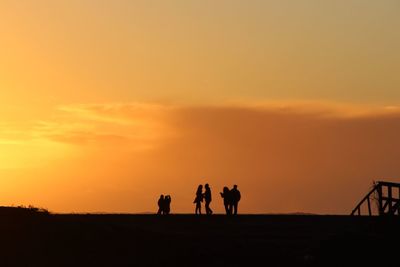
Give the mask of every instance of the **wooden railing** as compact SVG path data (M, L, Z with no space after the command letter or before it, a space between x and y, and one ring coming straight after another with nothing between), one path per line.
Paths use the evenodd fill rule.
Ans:
M353 210L350 215L362 215L361 212L362 207L366 202L368 209L368 215L371 216L373 215L373 210L371 206L371 202L375 200L377 201L377 205L378 215L400 215L400 183L386 182L380 181L374 183L374 187L372 189L359 203ZM397 192L397 197L393 197L395 193L395 189ZM378 196L374 199L372 199L371 196Z

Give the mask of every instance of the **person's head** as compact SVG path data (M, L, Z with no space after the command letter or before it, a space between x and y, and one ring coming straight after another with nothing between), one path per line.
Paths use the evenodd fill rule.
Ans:
M203 186L201 185L199 185L197 189L197 194L202 192L202 190Z
M209 188L209 184L205 184L205 188L208 189Z
M229 189L226 185L223 189L223 192L225 192L229 191Z
M164 195L161 194L160 197L160 199L164 199Z
M236 188L238 187L235 183L234 188L234 189L238 189Z

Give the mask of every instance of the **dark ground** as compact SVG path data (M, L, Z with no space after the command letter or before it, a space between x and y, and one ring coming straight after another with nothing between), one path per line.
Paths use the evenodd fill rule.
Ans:
M0 208L0 266L126 266L298 266L400 266L400 218L356 217L342 216L258 215L227 217L218 215L210 217L196 217L192 215L172 215L165 217L153 215L46 215L20 209Z

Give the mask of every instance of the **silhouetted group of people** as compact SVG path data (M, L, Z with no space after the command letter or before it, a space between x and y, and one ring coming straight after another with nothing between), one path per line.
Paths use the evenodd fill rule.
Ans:
M220 193L224 201L224 205L225 209L227 215L237 215L238 209L238 204L241 198L241 194L239 190L237 189L237 185L233 185L235 186L230 190L226 185L223 189L223 192Z
M241 194L236 185L230 190L226 185L220 194L223 199L225 210L227 215L237 215L238 209L238 204L241 198ZM206 214L210 216L213 212L210 207L210 204L212 200L212 196L211 191L209 184L204 185L205 190L203 194L203 186L199 185L196 192L196 196L194 202L196 204L195 209L195 214L201 215L201 203L204 199L205 204Z
M211 188L210 190L209 184L205 184L204 189L205 187L205 191L203 194L203 186L201 185L199 185L197 190L196 192L196 196L193 203L197 204L196 205L195 210L195 214L201 214L201 203L204 199L206 212L207 215L211 215L213 212L210 207L210 204L212 200Z
M220 194L223 199L226 215L237 215L238 211L238 204L241 198L241 194L236 185L231 189L225 186ZM205 183L203 193L203 185L199 185L197 189L195 198L193 202L195 205L195 215L202 215L202 202L205 202L205 211L207 215L212 215L213 213L212 209L210 208L210 204L212 200L212 195L210 185ZM166 215L170 214L171 206L171 195L161 195L158 201L158 210L157 214L161 214Z
M170 213L171 196L169 195L163 196L165 195L161 195L158 201L158 206L159 208L157 214L162 215L160 214L167 215Z

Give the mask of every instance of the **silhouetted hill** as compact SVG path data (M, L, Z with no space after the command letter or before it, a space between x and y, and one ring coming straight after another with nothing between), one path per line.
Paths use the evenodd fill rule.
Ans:
M392 218L332 216L255 215L232 217L219 216L205 217L197 217L190 215L173 215L164 217L152 215L50 215L22 209L0 208L0 266L144 266L316 266L398 266L398 253L396 244L400 236L400 222L398 218Z

